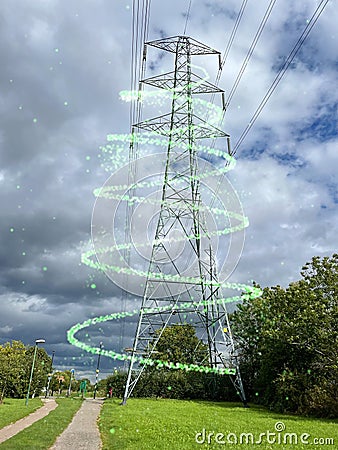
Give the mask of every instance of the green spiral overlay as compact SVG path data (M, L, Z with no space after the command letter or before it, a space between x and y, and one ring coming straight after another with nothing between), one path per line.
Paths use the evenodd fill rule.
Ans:
M236 375L236 368L212 367L202 365L177 363L133 355L133 356L89 345L76 338L76 334L82 330L100 323L122 319L139 315L140 310L136 309L131 311L119 312L90 319L72 326L67 332L67 338L69 343L91 354L101 354L114 360L123 361L135 361L142 365L199 372ZM164 281L179 281L184 284L200 284L200 278L188 276L151 273L129 267L123 267L119 253L131 248L134 243L118 243L114 241L112 246L103 246L84 252L81 256L82 263L96 270L102 271L109 277L108 273L125 274L145 278L150 277ZM167 148L170 136L160 137L151 131L134 134L111 134L107 136L108 143L100 148L101 168L110 173L119 170L128 164L128 148L131 142L137 145L142 145L143 156L152 156L154 147L160 147ZM113 183L94 190L94 195L97 200L102 199L111 200L115 202L125 202L130 205L135 204L153 204L161 206L161 201L150 197L132 196L127 193L144 188L162 188L163 179L141 179L131 186L124 184ZM196 152L207 159L216 158L224 162L217 167L214 166L196 176L197 180L207 185L211 177L216 179L235 167L236 160L226 152L213 146L200 145L195 143ZM202 308L210 305L230 303L259 297L263 292L258 288L242 284L220 281L219 283L203 280L204 284L211 284L216 287L241 291L241 295L218 299L210 301L190 302L180 304L181 309L187 309L193 306ZM209 232L210 237L226 235L238 231L244 230L249 224L247 217L239 213L215 207L199 206L198 211L220 217L224 224L230 217L232 226L228 226ZM194 97L194 110L197 116L206 115L209 125L217 126L224 111L218 106L203 100ZM172 99L173 91L161 91L142 92L142 103L160 107ZM139 99L139 92L121 91L120 98L126 102ZM116 264L107 264L99 259L103 255L112 254L117 251ZM172 305L155 308L148 308L143 312L154 313L159 313L171 310ZM195 236L175 237L174 242L199 238ZM149 243L139 242L136 248L148 246ZM180 146L185 149L184 143L175 143L176 148ZM209 78L204 70L205 75L204 79Z
M140 270L136 270L131 267L124 267L123 260L123 251L133 248L134 243L118 243L112 234L111 239L112 245L107 245L107 241L96 243L93 235L94 248L82 253L82 263L94 269L104 272L114 282L118 284L115 274L131 275L140 277L155 276L155 274L148 274ZM94 194L97 200L111 200L114 204L125 203L129 205L157 205L159 211L164 201L151 197L131 194L127 191L136 192L141 189L155 188L162 189L163 178L151 179L140 178L132 186L116 183L113 177L113 183L94 190ZM152 146L168 146L168 139L162 139L152 133L145 132L141 134L109 135L107 140L112 143L101 149L106 159L102 166L106 168L115 169L125 162L121 155L126 155L126 147L132 140L146 149ZM196 206L196 210L212 217L217 217L221 225L215 230L209 230L209 237L220 237L243 230L249 225L248 218L241 213L229 210L222 200L221 207L202 205ZM209 164L208 170L200 172L195 178L204 186L208 186L212 180L218 179L235 166L235 159L226 152L219 149L198 144L195 149L200 153L221 159L225 162L219 167ZM167 238L167 242L183 243L189 240L198 238L198 236L178 236L174 239ZM137 243L137 250L148 247L149 243L143 241ZM107 256L114 254L114 259L117 263L107 264ZM140 161L157 157L151 153L138 160ZM175 186L179 189L180 179ZM93 215L93 224L95 213L95 205ZM99 240L99 236L95 235L95 239ZM179 279L184 282L183 275ZM142 294L134 292L137 296ZM112 163L107 165L107 160ZM229 221L231 226L226 226Z
M67 331L67 339L73 345L83 350L92 354L100 354L112 358L113 360L128 361L132 359L141 365L152 366L159 368L180 369L188 372L193 371L207 373L212 373L232 375L236 374L236 368L212 367L194 364L186 364L142 357L123 354L110 350L101 349L98 347L93 347L85 343L78 340L75 336L77 332L84 329L97 324L109 321L117 320L138 315L140 311L136 309L129 312L120 312L89 319L81 323L76 324ZM246 299L253 299L259 297L262 292L259 288L247 286L243 284L231 283L223 283L222 287L234 289L246 292L240 296L236 296L209 301L193 302L188 302L180 304L180 309L188 309L193 306L198 307L205 307L212 304L223 304ZM143 313L160 313L172 310L172 305L168 305L162 307L145 309Z

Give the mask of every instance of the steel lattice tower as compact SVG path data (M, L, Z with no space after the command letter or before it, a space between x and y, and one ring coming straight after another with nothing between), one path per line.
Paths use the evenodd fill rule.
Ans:
M220 62L220 53L213 49L187 36L176 36L145 43L175 55L175 71L142 80L143 83L172 92L172 106L171 113L160 116L135 124L136 128L157 133L168 138L168 143L160 209L145 288L129 366L123 405L131 394L145 366L141 366L137 372L133 371L135 356L149 358L156 352L156 344L166 326L175 323L186 323L187 316L199 332L199 336L209 347L209 360L200 363L214 367L222 367L229 375L244 404L246 400L238 365L226 307L222 295L205 215L205 210L202 205L195 143L196 139L222 137L229 139L229 135L207 123L194 114L192 98L193 94L214 93L224 93L217 87L207 82L192 72L191 59L193 55L217 55ZM175 245L175 237L179 236L188 245L182 253L178 252L179 245ZM193 261L189 267L189 273L193 275L194 281L190 282L186 274L188 262L193 257ZM169 309L156 312L158 308L169 305ZM186 307L187 301L191 303L191 309ZM160 329L160 334L154 333Z

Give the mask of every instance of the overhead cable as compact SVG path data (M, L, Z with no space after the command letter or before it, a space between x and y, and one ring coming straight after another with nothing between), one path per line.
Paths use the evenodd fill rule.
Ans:
M254 51L258 41L264 29L268 19L275 4L277 0L271 0L264 15L257 31L248 52L243 62L240 70L237 76L233 86L230 91L226 104L226 108L228 107L232 99L232 98L236 91L239 83L241 79L249 61Z
M186 35L186 31L188 22L190 17L190 13L192 4L192 0L189 0L188 8L187 10L185 24L183 34Z
M312 29L330 0L322 0L316 9L304 30L291 51L269 88L267 92L254 113L247 126L242 133L240 137L236 143L233 150L234 155L243 141L271 96L285 74L290 65Z

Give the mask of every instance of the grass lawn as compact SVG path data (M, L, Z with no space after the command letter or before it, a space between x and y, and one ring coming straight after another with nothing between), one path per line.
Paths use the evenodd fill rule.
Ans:
M126 406L119 406L120 400L105 400L100 417L100 428L103 445L103 450L120 449L128 450L167 449L188 449L228 447L244 449L334 449L338 449L338 420L323 420L273 413L263 408L255 406L244 408L239 404L222 402L216 403L201 401L188 401L156 399L129 399ZM334 439L334 444L318 441L317 445L313 444L316 438L330 438ZM252 433L254 440L252 444L250 435L240 437L241 433ZM270 432L268 441L266 435L260 438L260 434ZM284 428L284 431L277 432L274 426ZM223 433L217 437L219 443L215 442L217 433ZM197 437L200 443L196 442L196 433L200 433ZM208 445L208 436L211 432L210 441ZM288 437L286 433L296 433Z
M24 417L33 412L44 404L42 402L39 398L29 399L28 406L25 405L25 399L16 399L6 398L0 406L0 429Z
M63 398L56 399L59 406L45 417L6 441L0 444L0 450L47 450L52 446L56 439L69 424L82 403L81 399Z

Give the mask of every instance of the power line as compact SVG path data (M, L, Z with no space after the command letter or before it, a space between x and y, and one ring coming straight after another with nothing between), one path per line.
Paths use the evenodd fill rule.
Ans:
M141 120L142 110L141 105L142 83L138 82L144 77L146 60L145 43L148 38L150 16L151 0L142 0L142 5L140 0L133 0L132 15L131 50L131 91L130 120L131 138L129 148L128 181L128 186L133 186L137 175L138 143L137 139L135 139L135 135L138 131L134 129L133 125ZM131 219L135 205L127 203L126 210L124 239L126 244L130 243L130 235ZM125 277L125 290L122 291L121 311L125 311L128 294L128 283L129 285L128 274ZM120 328L119 345L122 348L124 339L125 327L125 321L122 319ZM127 246L123 253L123 256L128 266L130 262L130 248ZM134 195L135 188L131 187L130 196Z
M274 91L280 82L301 47L315 24L319 18L329 1L330 0L322 0L316 9L304 30L291 51L268 90L249 122L247 126L242 133L235 146L234 147L233 154L235 154L237 150L245 138Z
M240 23L248 0L243 0L240 10L238 14L233 28L227 45L224 51L221 64L221 69L224 66L229 53L235 37Z
M225 113L237 89L239 83L242 77L250 59L256 47L258 41L262 33L269 18L273 8L277 0L270 0L270 2L260 23L260 24L241 67L233 86L230 91L227 102L223 106L223 110L222 115L219 121L219 128L224 120ZM245 8L247 4L247 0L243 0L242 4L235 23L228 43L224 53L216 79L215 84L217 85L219 81L223 67L225 63L238 28L240 22L242 18ZM213 95L210 101L213 102L214 97ZM215 144L215 139L212 144L213 148Z
M189 3L186 15L186 19L183 33L185 36L186 32L187 26L190 15L191 8L192 2L192 0L189 0Z
M238 29L240 23L248 0L243 0L240 10L238 14L233 28L228 42L223 54L215 80L215 85L218 86L223 68L224 66L232 45ZM214 103L215 93L213 93L210 99L210 103ZM225 111L224 109L223 114L219 124L221 124L223 120Z
M223 54L215 81L215 85L218 86L222 72L224 66L232 45L238 29L240 23L247 4L247 0L243 0L233 28L228 42ZM219 121L219 127L220 127L224 119L226 109L226 105L223 103L223 110L222 115ZM215 93L213 93L210 99L210 103L214 103ZM212 149L215 145L215 138L212 143Z
M264 29L268 19L275 4L277 0L270 0L270 2L257 31L248 52L243 62L240 70L237 76L233 86L230 91L226 106L227 107L229 106L233 96L237 89L239 83L241 79L249 61L254 51L258 41Z
M267 92L266 94L257 108L249 123L242 133L240 137L236 143L231 154L233 156L235 155L239 147L245 138L255 122L274 91L289 67L294 58L306 39L315 24L329 1L330 0L322 0L316 9L304 30L291 51ZM221 185L226 174L223 174L219 180L214 194L211 201L211 206L212 206L218 194Z

